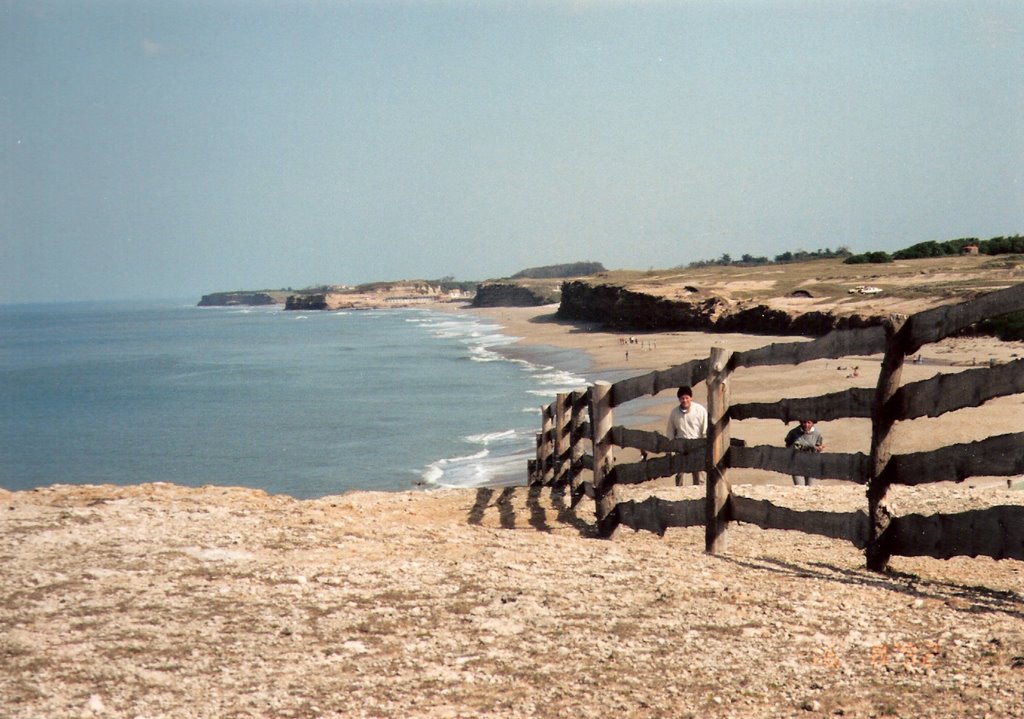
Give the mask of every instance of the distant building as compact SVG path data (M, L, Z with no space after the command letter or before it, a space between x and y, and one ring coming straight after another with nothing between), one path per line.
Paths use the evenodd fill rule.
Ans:
M965 246L961 248L961 254L966 255L979 255L979 246L971 244Z

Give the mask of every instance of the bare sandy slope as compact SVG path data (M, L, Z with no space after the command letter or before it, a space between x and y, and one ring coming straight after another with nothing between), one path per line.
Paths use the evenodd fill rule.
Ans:
M62 487L0 495L3 520L0 530L0 714L5 717L872 717L1024 717L1024 603L1021 562L982 559L930 560L896 558L888 576L867 572L860 552L842 542L745 526L731 528L727 554L706 556L701 528L669 530L664 537L626 530L610 541L590 538L593 507L585 501L574 510L550 490L490 489L403 493L360 493L303 502L250 490L146 485L138 487ZM864 500L860 487L744 487L738 491L794 506L856 507ZM963 508L995 501L1020 503L1024 493L958 487L930 493L928 503ZM679 497L697 497L699 488L672 489Z

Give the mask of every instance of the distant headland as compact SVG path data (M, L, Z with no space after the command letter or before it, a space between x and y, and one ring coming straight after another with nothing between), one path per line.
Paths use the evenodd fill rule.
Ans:
M342 285L323 285L296 290L290 288L274 290L245 290L210 293L202 296L198 306L254 306L284 304L286 310L313 310L368 309L386 307L405 307L439 302L472 303L478 306L536 306L558 302L558 285L565 279L595 275L606 271L601 263L585 261L524 269L505 280L491 281L458 281L450 277L434 280L408 280L382 281L354 286Z
M943 243L925 242L894 253L866 253L856 256L846 250L784 253L773 259L745 256L738 261L728 257L660 270L607 270L598 262L581 262L532 268L506 278L459 283L452 278L382 282L356 286L332 285L303 289L220 292L202 296L200 306L284 304L286 310L326 310L421 306L444 302L476 307L522 307L558 304L554 317L562 321L595 323L612 330L632 332L697 331L817 336L836 329L878 325L894 314L912 314L932 306L953 303L1024 281L1024 238L1015 236L982 241L970 238ZM1015 314L987 322L972 330L1009 339L1024 338L1024 318Z

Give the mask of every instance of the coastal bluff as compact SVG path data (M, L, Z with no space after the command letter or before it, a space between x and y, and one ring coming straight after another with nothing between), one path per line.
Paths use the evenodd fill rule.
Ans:
M624 331L658 332L675 331L732 332L760 334L818 336L839 329L852 329L883 324L886 318L885 314L841 314L828 310L778 307L768 303L736 303L714 295L701 296L693 289L694 299L670 299L614 285L574 281L563 284L557 317L561 320L603 323L607 328Z
M894 558L890 574L866 571L861 553L839 540L741 525L731 529L729 551L719 556L705 554L703 526L668 529L664 535L623 530L610 540L594 539L590 499L573 506L554 489L513 487L383 493L361 492L303 500L236 487L190 488L161 483L130 486L55 486L1 494L0 704L10 719L105 717L389 717L526 719L541 716L614 717L758 717L1023 716L1024 631L1021 563L1011 560ZM839 509L863 505L862 486L791 487L747 485L736 491L800 511L826 504ZM1009 491L953 485L899 496L900 511L929 511L1019 500ZM657 491L669 498L697 500L704 489L666 487Z

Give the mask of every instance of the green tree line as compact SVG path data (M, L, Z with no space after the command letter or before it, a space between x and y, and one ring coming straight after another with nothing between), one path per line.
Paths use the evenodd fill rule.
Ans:
M976 238L962 238L945 241L925 241L891 253L880 251L870 252L852 255L843 261L848 264L871 263L883 263L901 260L930 258L961 254L966 246L977 246L979 254L988 255L1015 254L1024 254L1024 238L1020 234L1011 236L999 236L984 240Z

